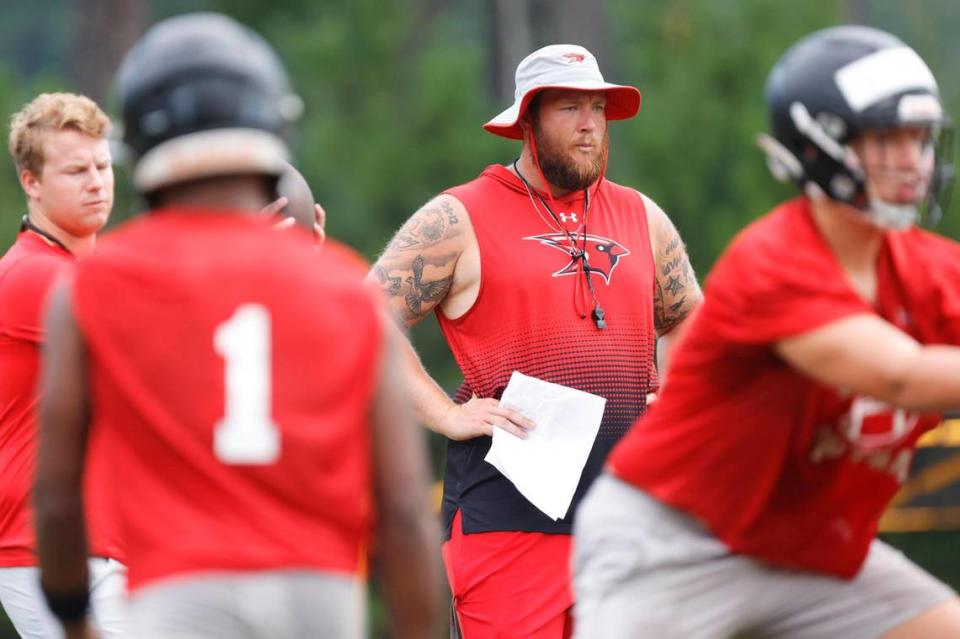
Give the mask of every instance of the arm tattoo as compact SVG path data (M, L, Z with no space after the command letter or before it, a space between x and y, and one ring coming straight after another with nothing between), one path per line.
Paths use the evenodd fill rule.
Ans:
M393 277L389 275L383 267L378 264L374 266L373 272L382 286L386 294L391 297L398 295L400 291L402 279L401 277Z
M460 244L464 230L454 204L441 197L417 212L402 226L378 260L371 273L386 294L389 307L409 326L417 323L448 295L454 282L454 271L461 251Z
M663 276L669 275L673 271L680 267L683 259L683 255L677 255L672 259L661 267L660 271Z
M416 323L425 317L449 292L453 282L452 270L456 262L456 254L444 254L430 257L418 253L413 260L400 262L395 259L391 260L391 266L386 265L383 257L373 268L372 273L379 283L388 300L389 304L408 326ZM437 279L429 279L424 272L426 267L437 267L444 276Z
M448 222L451 226L458 223L458 219L456 213L453 209L449 202L443 201L440 205L447 216Z
M664 218L662 228L659 234L656 255L656 274L654 292L654 326L659 335L665 334L682 321L699 302L702 295L684 246L676 229L668 219Z
M442 211L435 208L423 209L415 215L400 229L387 247L387 251L400 251L412 249L420 250L435 245L454 234L458 229L451 228L458 224L459 220L453 208L447 201L441 203Z
M679 235L678 236L675 228L671 228L670 231L672 232L673 236L663 250L663 254L666 256L671 255L681 246Z
M428 310L443 298L449 290L453 279L452 275L438 280L430 281L423 281L423 275L424 259L422 255L418 255L415 259L412 266L412 275L407 277L405 281L411 285L404 298L411 318L424 316L426 312L421 310L424 302L429 304Z
M684 290L685 286L678 277L670 276L665 286L666 290L672 295L675 296Z

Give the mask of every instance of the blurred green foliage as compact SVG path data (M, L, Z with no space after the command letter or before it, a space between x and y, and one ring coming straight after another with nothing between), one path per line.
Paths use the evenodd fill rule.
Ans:
M150 21L187 10L207 9L227 12L261 32L280 50L307 110L294 135L296 160L329 213L329 232L372 259L406 217L439 190L472 179L485 165L515 158L519 145L482 132L481 124L507 105L492 95L491 3L463 0L433 1L330 0L323 3L287 0L281 4L250 0L156 0L149 3ZM608 79L638 85L643 93L642 111L636 119L612 124L609 178L645 191L671 215L688 245L695 267L702 278L735 232L793 190L770 179L752 137L765 129L764 81L771 66L790 43L812 30L840 23L848 4L858 4L868 22L900 34L924 55L940 78L950 111L959 112L960 86L947 71L960 54L950 0L921 0L911 3L824 1L786 5L778 0L680 0L638 3L625 0L604 1L612 60L601 60L601 67L618 71ZM72 88L64 70L71 12L53 10L64 2L39 1L47 29L38 32L38 13L27 6L13 12L0 34L9 38L0 50L0 109L9 114L41 90ZM446 389L455 387L459 375L433 321L414 332L425 363ZM12 242L24 206L12 166L6 161L0 175L0 249ZM141 207L120 170L114 224ZM956 237L960 221L949 214L941 230ZM31 33L39 48L30 52L24 33Z

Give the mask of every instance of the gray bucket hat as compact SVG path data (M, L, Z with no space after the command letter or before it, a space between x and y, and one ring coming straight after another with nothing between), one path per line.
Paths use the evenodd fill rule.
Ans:
M511 106L485 124L483 128L496 135L512 139L522 139L522 130L518 123L535 94L547 89L566 89L586 91L605 91L607 96L606 113L607 120L619 120L633 118L639 111L641 95L636 87L612 84L604 81L595 58L590 52L581 46L569 44L558 44L544 47L528 55L517 67L515 78L515 101Z

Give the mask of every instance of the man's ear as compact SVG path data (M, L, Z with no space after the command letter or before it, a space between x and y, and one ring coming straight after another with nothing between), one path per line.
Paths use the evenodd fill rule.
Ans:
M531 114L527 110L518 121L518 126L520 127L522 139L526 140L533 137L533 126Z
M529 132L532 128L532 119L528 110L520 117L518 121L518 125L524 133Z
M39 197L40 184L40 180L33 172L28 169L23 169L19 175L19 179L21 186L28 197L28 199L34 199Z

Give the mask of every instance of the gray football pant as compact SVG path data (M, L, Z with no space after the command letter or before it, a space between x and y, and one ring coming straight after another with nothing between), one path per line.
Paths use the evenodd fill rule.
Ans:
M128 608L131 639L360 639L365 636L366 582L340 574L303 571L267 571L240 573L211 573L161 581L133 593Z
M874 639L956 594L886 544L874 541L861 571L851 582L815 573L774 568L747 557L732 554L697 521L653 499L644 492L609 475L599 477L577 511L574 534L575 636L579 639L602 639L652 637L659 639L724 639L740 636L787 639Z
M60 623L48 609L39 584L39 568L34 566L0 568L0 602L21 639L63 639L64 633ZM116 560L92 556L88 561L90 580L92 621L104 639L119 639L125 636L126 596L126 568Z

